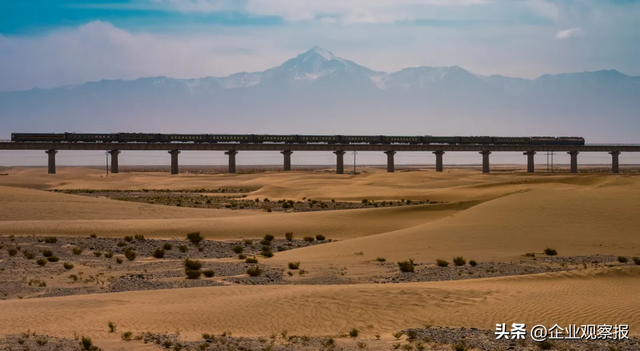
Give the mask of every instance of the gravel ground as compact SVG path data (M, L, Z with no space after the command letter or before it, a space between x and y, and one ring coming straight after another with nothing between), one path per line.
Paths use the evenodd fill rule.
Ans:
M81 346L79 341L42 335L37 335L34 333L25 333L18 335L10 335L0 338L0 350L15 351L26 351L30 350L47 351L77 351L86 350ZM93 351L98 351L101 349L97 348L90 349Z
M593 255L589 256L558 257L556 256L550 257L536 258L514 262L480 262L475 266L466 265L462 266L450 265L446 267L440 267L435 264L414 263L415 272L400 272L397 263L384 262L378 264L387 268L387 275L369 277L360 279L360 283L396 283L438 281L471 279L518 275L545 273L549 272L568 271L585 268L597 268L607 266L627 266L635 264L632 258L628 257L628 262L624 263L619 262L617 256Z

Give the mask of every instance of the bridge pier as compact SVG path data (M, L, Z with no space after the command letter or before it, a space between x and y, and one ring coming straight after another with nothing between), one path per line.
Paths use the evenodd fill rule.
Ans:
M56 174L56 168L55 155L56 155L58 151L56 150L50 149L52 150L47 150L46 152L48 155L48 174Z
M566 152L571 156L570 171L572 173L578 173L577 155L580 153L577 151L569 151L571 152Z
M178 156L180 153L180 151L178 150L172 150L167 153L171 154L171 173L172 175L179 174L178 157Z
M230 150L225 152L226 153L224 154L229 156L228 167L228 173L231 174L235 174L236 172L236 156L239 152L235 150Z
M535 172L535 168L534 157L536 153L536 152L532 150L524 153L522 154L527 156L527 172L529 173L533 173Z
M336 154L336 162L337 160L336 167L336 174L344 174L344 154L347 153L343 150L338 150L333 152Z
M291 171L291 156L293 152L292 150L286 150L281 152L284 156L284 165L283 170L286 171Z
M118 156L120 153L120 151L118 150L110 150L109 153L111 156L111 173L114 174L119 173L119 169Z
M482 173L490 173L490 166L489 155L493 152L486 150L485 151L481 151L480 153L483 157L482 162Z
M394 156L396 153L396 151L390 150L391 151L386 151L385 153L387 156L387 172L394 172L395 170L394 160Z
M436 172L443 172L443 154L446 152L439 150L441 151L435 151L432 153L436 155Z
M621 152L619 151L613 151L608 153L612 155L612 173L619 173L619 156Z

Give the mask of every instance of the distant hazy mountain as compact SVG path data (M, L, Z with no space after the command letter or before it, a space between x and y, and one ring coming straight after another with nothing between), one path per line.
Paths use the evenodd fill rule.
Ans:
M244 72L221 78L179 79L164 77L141 78L133 81L107 80L46 90L34 89L27 91L0 93L0 138L8 138L11 132L27 131L38 132L107 132L128 131L194 133L257 133L451 135L578 135L586 137L588 142L639 142L640 77L631 77L614 70L553 75L545 75L533 80L496 76L480 76L459 67L414 67L391 73L377 72L336 56L320 47L314 48L264 72Z

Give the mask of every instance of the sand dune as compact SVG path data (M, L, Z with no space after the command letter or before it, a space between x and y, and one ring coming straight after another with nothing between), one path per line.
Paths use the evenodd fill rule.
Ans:
M635 298L635 291L640 288L640 267L628 267L597 274L591 271L468 281L374 285L313 286L248 286L201 288L121 293L25 300L0 301L0 330L6 333L16 333L29 329L57 335L71 335L74 331L95 336L106 335L106 323L113 320L121 329L141 332L149 330L174 332L177 328L183 336L199 337L200 333L230 331L237 335L266 335L286 329L290 334L307 335L333 335L356 327L369 337L377 333L387 334L407 326L420 326L430 324L444 326L494 329L496 323L524 322L530 325L539 324L627 324L634 326L640 325L640 300ZM638 336L640 330L632 327L630 333Z

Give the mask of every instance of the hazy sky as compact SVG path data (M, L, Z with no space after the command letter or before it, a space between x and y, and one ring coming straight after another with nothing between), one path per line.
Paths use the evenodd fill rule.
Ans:
M606 69L616 69L629 75L640 75L640 0L265 0L0 0L0 91L22 90L37 87L46 88L103 79L133 79L146 76L168 76L176 78L222 76L241 71L255 71L267 69L317 45L375 70L392 71L411 66L445 66L458 65L480 74L500 74L533 79L541 74Z

